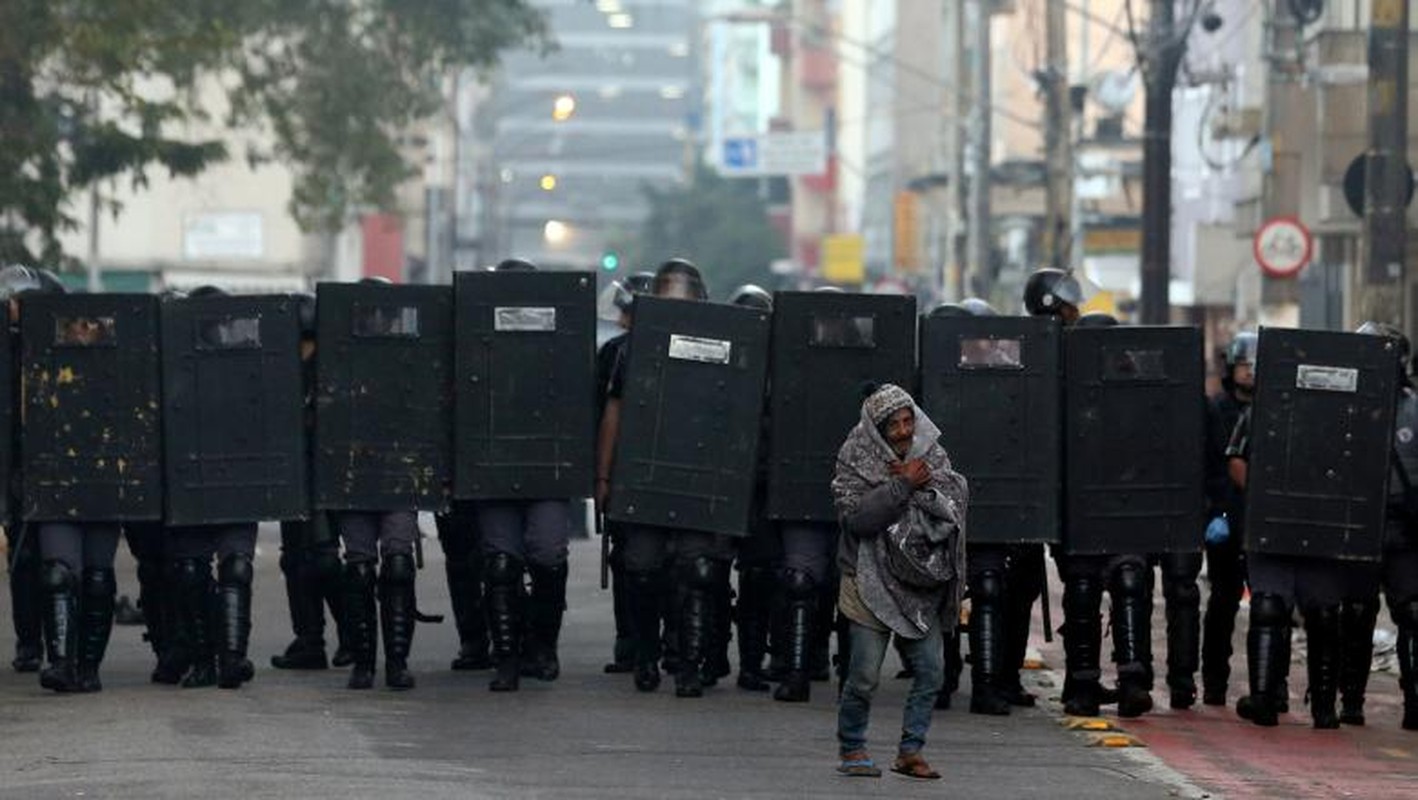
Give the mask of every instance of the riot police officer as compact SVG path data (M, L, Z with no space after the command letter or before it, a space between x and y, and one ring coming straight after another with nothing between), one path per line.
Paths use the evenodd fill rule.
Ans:
M350 665L350 655L344 646L341 631L341 606L339 542L325 512L312 509L309 520L289 520L281 522L281 553L279 563L286 589L290 619L295 638L283 653L272 656L269 663L276 669L319 670L328 668L324 634L326 626L325 607L335 622L339 644L333 658L334 667ZM309 440L313 443L316 341L316 299L313 294L303 293L294 296L301 331L300 350L305 397L305 422ZM307 454L307 468L312 461Z
M1151 628L1152 594L1151 573L1146 558L1138 553L1107 556L1065 554L1062 550L1054 555L1064 587L1063 602L1065 619L1063 629L1067 675L1063 692L1065 713L1078 716L1095 716L1101 705L1114 700L1102 687L1100 663L1102 628L1100 610L1104 588L1111 594L1114 659L1118 669L1118 713L1124 717L1136 717L1151 710ZM1114 325L1118 322L1107 314L1081 314L1080 307L1085 299L1082 285L1072 273L1046 268L1035 271L1025 284L1024 301L1029 314L1057 316L1066 325Z
M641 691L653 691L659 687L660 624L662 599L678 584L684 587L683 601L678 604L680 654L676 678L676 696L688 698L701 697L706 680L705 668L714 615L713 587L718 586L733 554L725 536L646 525L626 525L624 529L626 575L629 585L628 600L633 613L636 642L635 686ZM604 508L609 498L610 478L620 426L620 403L626 379L627 358L619 358L611 379L598 445L596 496L598 506ZM659 297L704 301L708 295L698 268L683 259L670 259L656 271L652 292Z
M483 601L484 589L484 560L477 523L477 512L472 502L454 499L448 512L435 514L435 522L444 557L450 604L459 641L459 652L450 665L453 671L476 671L490 668L492 664L486 613Z
M1250 404L1254 387L1254 367L1258 336L1249 331L1236 334L1226 349L1221 391L1208 400L1206 479L1209 523L1206 534L1205 556L1210 588L1203 624L1202 652L1203 702L1207 705L1224 706L1230 677L1230 662L1235 619L1245 587L1245 565L1241 542L1244 520L1243 495L1227 475L1225 450L1242 412Z

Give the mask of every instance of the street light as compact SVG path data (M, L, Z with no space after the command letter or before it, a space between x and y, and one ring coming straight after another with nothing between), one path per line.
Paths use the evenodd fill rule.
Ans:
M548 192L554 191L558 182L554 174L546 174L541 177L539 184L542 190Z
M545 241L549 244L554 245L559 245L564 243L569 238L570 232L569 226L564 222L557 220L548 220L544 226L543 233Z
M564 94L556 97L553 104L552 115L553 120L557 122L564 122L571 118L576 109L576 100L571 94Z

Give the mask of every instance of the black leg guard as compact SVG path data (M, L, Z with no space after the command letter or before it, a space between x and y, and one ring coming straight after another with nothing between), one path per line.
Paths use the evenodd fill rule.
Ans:
M1035 696L1025 691L1021 682L1020 674L1026 657L1033 619L1033 608L1043 591L1044 566L1042 545L1023 545L1017 547L1011 557L1011 566L1006 575L1005 617L1004 632L1006 649L1004 657L1002 677L1003 687L1011 706L1032 707L1036 704Z
M1149 570L1144 565L1124 564L1116 570L1111 589L1112 601L1112 629L1114 645L1114 661L1117 666L1119 678L1118 713L1120 717L1137 717L1152 710L1153 702L1149 692L1152 660L1151 645L1151 622L1152 602Z
M139 586L138 606L144 619L145 637L157 658L157 663L150 677L153 683L175 684L180 680L182 673L173 662L174 634L176 609L173 600L173 587L168 568L161 559L145 555L137 561L137 575Z
M521 606L523 599L523 563L507 553L495 553L487 561L485 604L487 608L491 645L496 674L490 684L491 691L516 691L519 687L519 664L522 624Z
M808 654L808 668L810 680L816 682L828 681L831 677L831 641L836 628L836 611L838 599L839 586L835 574L817 588L817 601L810 636L810 644Z
M1309 696L1313 726L1317 729L1337 729L1340 725L1336 709L1338 681L1340 634L1340 610L1337 605L1304 609L1303 614L1307 639L1307 669L1309 680Z
M676 696L686 698L702 697L707 656L714 626L714 593L720 570L718 564L708 557L701 556L681 567L681 582L685 587L679 625L680 647L680 661L676 679Z
M84 571L82 584L81 615L81 630L77 676L78 692L96 692L102 689L99 673L99 668L106 652L114 622L115 601L117 589L114 573L112 569L93 569Z
M1341 605L1340 614L1339 685L1341 700L1340 723L1359 726L1365 724L1364 710L1365 696L1373 656L1373 635L1379 609L1378 598L1377 594L1364 602L1347 602Z
M972 664L972 689L970 712L975 714L994 715L1007 715L1010 711L1010 705L1003 687L1006 652L1004 602L1007 593L1004 576L997 571L987 570L978 574L971 588L971 605L969 635Z
M416 597L415 590L416 568L413 556L409 554L392 554L383 560L379 582L381 628L384 640L386 686L393 689L411 689L416 682L408 667L407 661L411 648L416 622Z
M681 581L676 580L666 587L661 587L659 595L660 599L660 617L663 628L660 648L662 668L668 673L674 675L678 673L680 665L680 640L679 626L681 621L686 589ZM672 568L666 566L666 574Z
M1218 584L1213 581L1205 612L1201 656L1203 683L1203 700L1206 705L1225 706L1231 672L1230 662L1233 652L1232 642L1240 596L1239 587L1231 587Z
M79 653L80 623L78 605L77 577L64 565L58 562L48 562L42 575L45 600L43 611L43 626L46 637L46 646L49 665L40 672L40 683L44 688L59 692L75 691L78 687L77 680Z
M370 563L361 561L346 564L344 568L344 590L341 603L343 607L345 635L353 665L347 685L351 689L361 690L372 688L377 654L377 633L375 593L376 577L375 566Z
M1257 725L1268 727L1277 725L1280 711L1280 693L1284 691L1289 664L1290 609L1281 597L1268 594L1260 594L1252 596L1247 646L1249 669L1249 695L1237 702L1237 714Z
M255 670L247 655L251 628L251 592L253 569L250 557L243 554L231 554L222 559L218 567L217 602L218 642L218 684L221 688L233 689L252 679Z
M283 654L272 656L269 663L276 669L319 670L328 668L324 637L324 600L312 562L314 556L302 546L292 544L284 546L280 558L280 567L284 578L292 629L296 637Z
M771 688L764 673L764 659L767 652L773 588L774 570L766 566L748 566L741 569L739 575L739 596L735 615L738 629L739 675L737 683L741 689L758 692L767 691Z
M1063 603L1065 618L1063 631L1066 667L1066 677L1063 695L1065 713L1074 716L1095 716L1099 713L1102 691L1100 680L1101 619L1100 610L1102 586L1093 575L1085 576L1072 576L1065 581Z
M488 628L483 603L482 558L480 553L472 552L455 559L450 557L445 563L451 605L460 643L459 653L450 666L454 671L475 671L487 669L492 665L489 650Z
M1164 578L1164 590L1167 633L1167 682L1170 692L1170 706L1176 710L1183 710L1194 706L1197 690L1195 677L1198 667L1200 644L1200 592L1195 575L1188 570L1174 570L1169 568Z
M529 565L528 570L531 582L530 615L530 646L523 665L523 675L544 681L555 681L559 676L559 659L558 652L559 636L566 607L566 588L568 576L568 565L564 563L551 566Z
M634 671L635 657L635 643L634 626L628 596L628 578L625 571L622 547L614 533L608 532L602 535L612 535L611 553L609 561L615 629L615 638L612 661L604 666L604 672L608 674L620 674Z
M216 656L212 638L213 608L212 580L209 565L201 560L185 559L175 563L174 570L178 596L177 632L182 661L190 665L182 684L186 689L213 686L217 683Z
M701 675L705 686L712 686L733 672L728 655L733 635L733 613L734 593L730 581L730 570L726 564L722 569L716 563L714 583L711 592L713 625L710 634L704 665Z
M334 667L345 667L353 663L348 642L345 623L345 589L343 567L337 545L331 543L327 546L316 546L307 563L313 575L313 581L329 610L330 617L334 621L337 645L329 663Z
M783 575L783 589L786 595L783 636L783 653L787 671L785 678L774 692L774 699L785 702L807 702L810 698L809 649L819 597L817 585L810 575L800 570L786 569Z
M16 672L26 673L39 672L43 657L43 637L42 622L45 599L42 577L43 566L39 556L35 532L31 530L26 534L22 523L15 525L15 534L8 537L11 548L10 592L13 623L16 637L15 655L11 665Z
M635 643L635 664L634 681L637 689L644 692L656 691L660 683L659 665L661 636L662 584L658 575L648 572L627 571L627 599L630 606Z
M1418 731L1418 600L1409 600L1390 610L1398 628L1397 655L1404 709L1401 725L1403 729Z

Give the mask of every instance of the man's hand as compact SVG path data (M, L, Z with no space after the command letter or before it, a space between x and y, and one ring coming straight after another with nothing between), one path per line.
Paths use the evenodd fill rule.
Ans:
M594 496L595 506L597 513L604 513L609 499L610 485L609 480L598 478L596 482Z
M894 476L905 476L910 482L913 489L920 489L928 485L932 477L928 465L921 459L914 459L903 463L894 463L889 466L889 472Z

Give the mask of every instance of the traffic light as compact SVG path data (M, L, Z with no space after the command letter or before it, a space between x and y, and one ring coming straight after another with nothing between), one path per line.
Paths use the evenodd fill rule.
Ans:
M601 258L601 266L603 270L610 272L617 270L620 263L619 255L613 251L605 251Z

